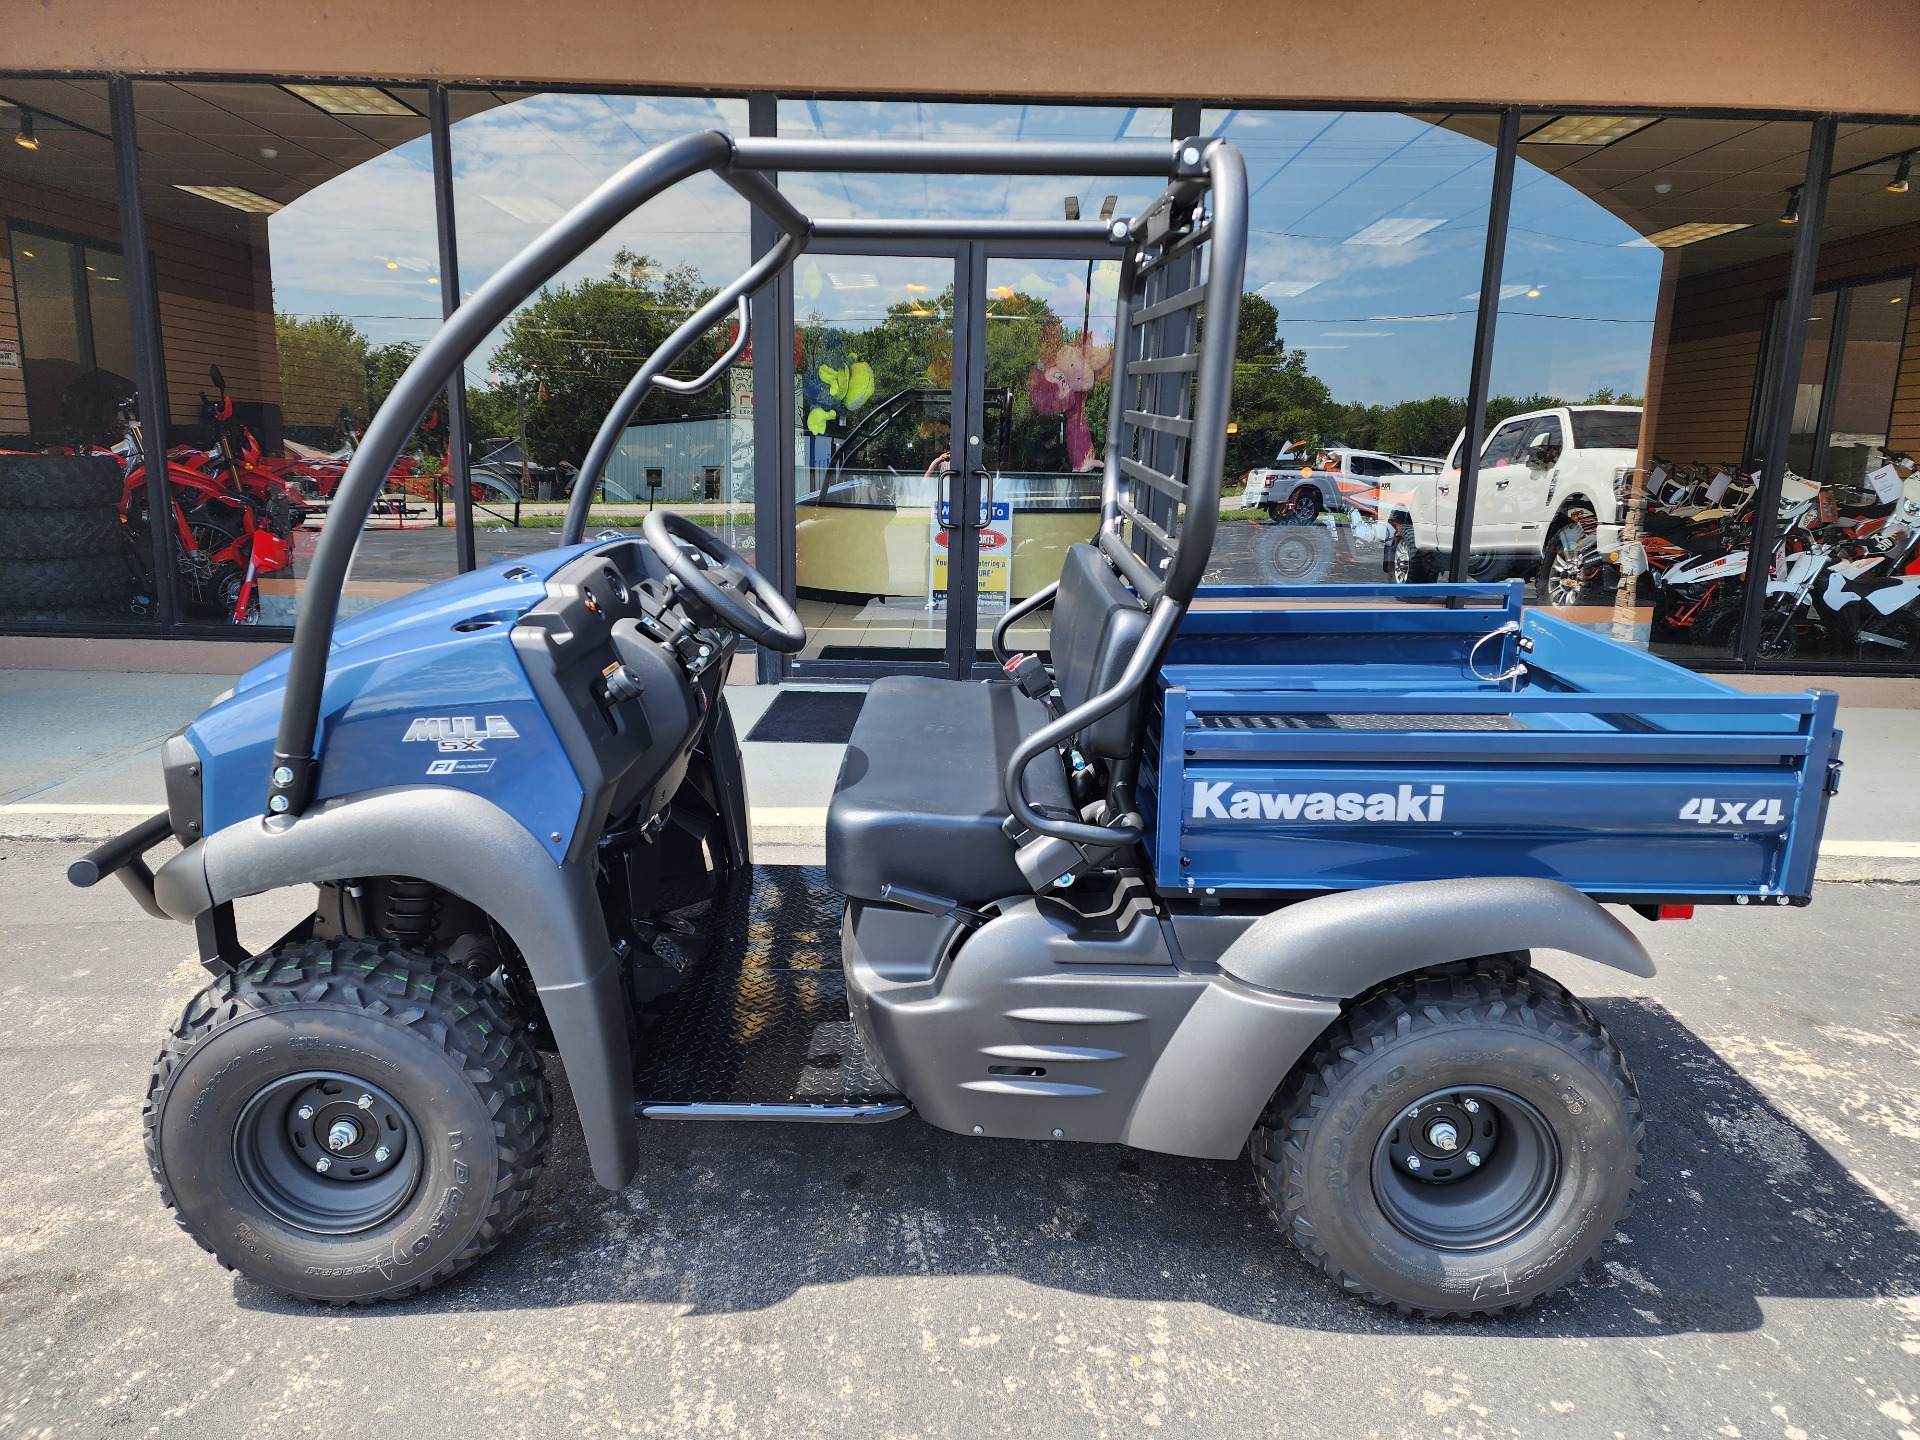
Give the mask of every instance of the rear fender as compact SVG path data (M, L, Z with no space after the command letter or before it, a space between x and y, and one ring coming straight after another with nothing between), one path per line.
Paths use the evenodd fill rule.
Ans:
M627 1007L594 881L592 858L558 865L534 837L492 802L464 790L405 785L323 802L299 817L256 817L233 824L186 848L160 869L153 882L158 903L174 919L188 921L229 900L291 886L372 875L402 875L427 880L483 909L506 931L527 961L573 1091L596 1181L617 1191L634 1175L638 1158Z
M1125 1140L1136 1148L1225 1159L1238 1154L1273 1092L1341 1010L1342 1003L1409 972L1474 957L1536 949L1564 950L1643 978L1654 975L1654 964L1632 932L1590 898L1555 881L1520 878L1487 878L1392 885L1320 896L1259 917L1218 954L1219 974L1184 1019L1157 1061L1130 1118Z

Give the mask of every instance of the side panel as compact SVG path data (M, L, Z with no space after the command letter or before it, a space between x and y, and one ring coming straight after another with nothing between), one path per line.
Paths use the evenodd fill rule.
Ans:
M965 940L950 961L935 967L913 957L886 953L887 945L938 937L924 926L882 926L886 907L867 906L851 917L842 938L849 994L857 1022L882 1057L885 1069L929 1122L949 1131L1000 1137L1115 1142L1123 1139L1134 1104L1159 1058L1207 981L1175 970L1158 922L1149 913L1109 941L1089 938L1067 907L1045 899L1019 901Z
M158 901L175 919L188 920L229 899L285 887L368 874L403 874L428 880L484 909L506 930L524 955L542 1000L571 1085L597 1181L611 1189L622 1188L637 1168L628 1010L589 864L557 864L514 818L483 798L458 790L413 785L323 803L297 819L253 817L188 846L154 877Z

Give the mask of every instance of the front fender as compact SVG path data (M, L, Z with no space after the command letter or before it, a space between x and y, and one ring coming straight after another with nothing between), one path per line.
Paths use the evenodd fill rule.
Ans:
M596 1180L617 1191L633 1176L638 1162L627 1007L595 885L591 860L558 864L529 832L497 805L468 791L405 785L328 801L297 817L255 817L233 824L188 847L161 868L153 884L159 905L183 922L231 899L295 885L374 875L400 875L427 880L481 908L506 931L527 961L573 1090Z
M1462 959L1541 948L1564 950L1643 978L1654 975L1654 964L1635 936L1594 900L1557 882L1526 877L1404 883L1322 896L1279 909L1255 921L1218 955L1219 974L1190 1010L1158 1059L1131 1115L1124 1140L1136 1148L1226 1159L1238 1154L1271 1095L1348 1000L1398 975Z

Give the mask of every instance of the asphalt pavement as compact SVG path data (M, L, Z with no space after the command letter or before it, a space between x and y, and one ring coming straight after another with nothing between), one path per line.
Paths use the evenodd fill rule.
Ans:
M970 1140L909 1120L872 1128L647 1123L640 1175L617 1196L592 1184L562 1077L555 1153L524 1224L479 1268L423 1298L346 1313L286 1300L225 1272L170 1223L142 1161L138 1111L158 1039L201 980L189 929L146 919L114 885L76 892L60 878L74 846L15 840L0 855L0 1436L581 1436L911 1437L1042 1436L1588 1437L1699 1436L1914 1440L1920 1397L1920 888L1824 884L1808 910L1723 909L1640 929L1662 966L1651 982L1554 955L1539 963L1590 1001L1631 1057L1649 1114L1647 1189L1613 1242L1571 1289L1516 1318L1428 1326L1349 1301L1297 1257L1260 1206L1246 1161L1200 1162L1106 1147ZM243 938L271 937L300 907L283 895L242 912Z

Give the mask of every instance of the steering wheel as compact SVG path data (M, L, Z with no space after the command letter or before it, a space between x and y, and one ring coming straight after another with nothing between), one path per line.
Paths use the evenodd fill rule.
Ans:
M642 528L643 536L687 596L729 628L769 650L781 653L797 653L807 640L803 624L784 596L717 536L676 512L657 510L648 514ZM691 550L713 562L711 566L700 565Z

